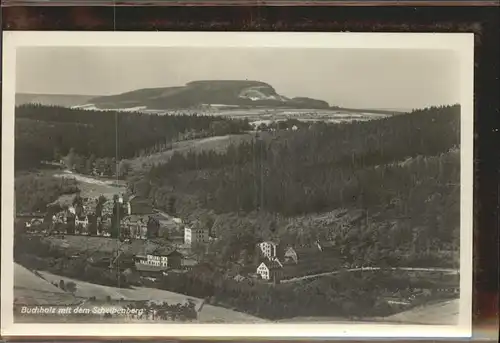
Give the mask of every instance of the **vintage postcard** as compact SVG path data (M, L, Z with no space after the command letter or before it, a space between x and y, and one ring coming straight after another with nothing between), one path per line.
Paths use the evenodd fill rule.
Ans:
M3 33L2 178L2 335L10 336L303 337L462 337L471 335L472 271L473 112L473 34L348 33L8 32Z

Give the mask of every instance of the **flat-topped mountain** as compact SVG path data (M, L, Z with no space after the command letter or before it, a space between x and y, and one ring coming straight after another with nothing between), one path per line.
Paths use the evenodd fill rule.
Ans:
M141 89L116 95L96 97L87 102L100 109L108 109L143 108L153 110L157 110L181 108L190 108L209 105L218 106L242 106L257 107L261 106L274 107L307 108L328 108L329 104L324 101L303 97L291 98L278 94L272 86L264 82L244 80L206 80L190 82L184 86Z

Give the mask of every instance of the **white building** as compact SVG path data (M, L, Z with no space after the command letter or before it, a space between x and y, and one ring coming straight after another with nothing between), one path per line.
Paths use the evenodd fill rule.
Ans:
M181 268L182 264L182 254L174 249L168 248L162 248L155 251L151 251L143 255L136 255L135 257L136 265L143 265L161 268Z
M191 227L186 225L185 229L184 230L184 243L187 245L191 245L195 243L205 243L209 241L209 230L199 226Z
M276 243L270 241L266 241L258 244L258 246L262 254L269 259L277 257L278 251L278 247Z
M88 216L84 216L80 217L76 216L75 219L75 226L80 226L84 228L87 228L88 224L89 226L89 221Z
M141 261L141 263L154 266L161 267L168 267L168 257L166 256L158 256L150 254L149 253L146 257L146 259Z
M257 267L256 273L264 280L270 280L274 282L279 283L282 278L283 273L282 270L283 266L278 259L274 259L267 261L263 262Z

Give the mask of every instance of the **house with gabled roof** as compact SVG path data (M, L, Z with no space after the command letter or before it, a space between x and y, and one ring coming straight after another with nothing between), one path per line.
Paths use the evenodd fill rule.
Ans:
M261 263L257 268L256 273L264 280L271 281L275 283L279 283L282 278L282 274L283 264L276 258L270 259Z
M296 264L302 261L305 261L313 259L317 259L321 253L321 250L316 246L309 246L305 247L289 247L285 250L284 259L285 263L292 262Z

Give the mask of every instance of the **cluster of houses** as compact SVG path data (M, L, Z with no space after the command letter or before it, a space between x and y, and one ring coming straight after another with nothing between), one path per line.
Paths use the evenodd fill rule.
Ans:
M198 223L185 223L179 218L173 217L155 210L150 201L141 197L122 195L114 199L94 198L81 198L71 206L60 210L49 218L43 215L33 216L26 216L25 225L28 233L68 234L105 237L111 237L111 229L115 202L118 202L123 210L120 219L120 235L125 238L143 240L158 238L164 238L179 244L190 246L200 243L206 243L210 240L209 230Z
M291 279L302 276L331 271L335 265L339 262L337 253L333 242L326 241L324 242L317 241L314 245L310 246L298 247L284 246L271 241L266 241L258 244L258 249L262 257L255 274L262 279L275 283L279 283L283 280Z

